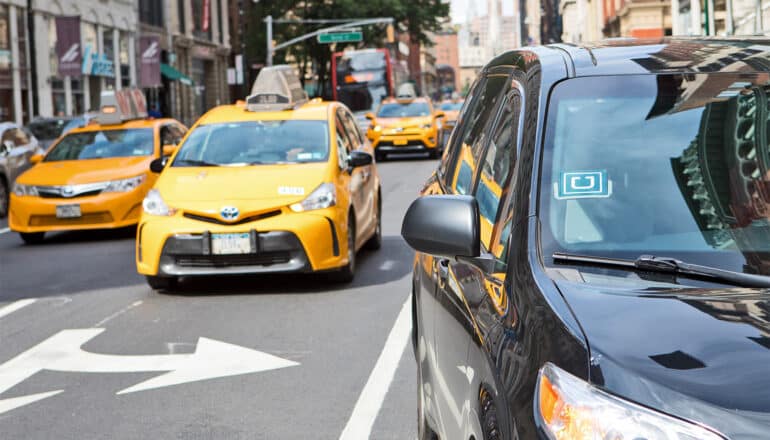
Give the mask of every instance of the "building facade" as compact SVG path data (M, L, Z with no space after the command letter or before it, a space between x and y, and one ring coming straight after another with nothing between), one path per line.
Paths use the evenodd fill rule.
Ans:
M0 121L13 121L21 123L28 120L33 110L30 92L32 88L29 44L28 39L29 34L25 23L27 2L23 0L14 0L12 1L0 1Z
M459 72L460 68L458 50L458 34L453 30L446 30L435 34L434 40L435 44L436 65L444 65L450 67L453 71L455 89L459 90L461 84L459 81Z

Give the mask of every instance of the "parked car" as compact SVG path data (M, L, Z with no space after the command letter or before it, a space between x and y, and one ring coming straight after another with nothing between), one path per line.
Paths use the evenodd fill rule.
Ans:
M17 176L24 172L32 165L30 158L34 155L42 152L38 141L35 136L27 131L23 127L11 122L0 122L0 218L4 217L8 214L9 197L12 186Z
M585 46L559 45L510 51L487 64L473 85L438 169L406 213L401 234L417 252L412 286L413 341L418 367L418 439L753 439L768 438L770 420L770 166L769 128L770 58L767 39L709 39L667 38L654 41L626 39Z
M72 117L42 117L33 119L25 128L36 137L41 146L45 151L58 138L64 133L63 130L73 119Z

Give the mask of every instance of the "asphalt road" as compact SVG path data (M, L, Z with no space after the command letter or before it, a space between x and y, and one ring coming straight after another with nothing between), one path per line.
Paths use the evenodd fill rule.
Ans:
M209 279L185 283L184 293L164 294L153 293L135 272L133 260L134 230L51 234L43 245L27 246L0 221L0 437L10 439L362 439L409 439L416 438L415 363L407 337L411 324L406 306L413 253L399 236L402 216L437 162L415 158L379 164L383 182L383 245L380 251L360 253L355 282L342 287L314 277L249 277Z

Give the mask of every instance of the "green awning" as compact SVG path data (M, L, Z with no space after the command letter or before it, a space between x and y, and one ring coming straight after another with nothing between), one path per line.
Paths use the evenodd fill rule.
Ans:
M161 63L160 68L162 75L171 80L177 80L184 84L189 86L193 86L194 84L193 80L179 71L173 67L165 63Z

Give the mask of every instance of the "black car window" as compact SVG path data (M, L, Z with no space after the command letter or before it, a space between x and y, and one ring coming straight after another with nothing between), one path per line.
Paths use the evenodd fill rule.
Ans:
M507 75L490 75L477 86L477 94L469 99L472 100L463 111L463 119L459 122L452 137L446 164L443 171L445 185L450 193L465 194L462 186L458 187L457 179L460 175L461 163L465 163L476 175L479 160L489 134L485 129L496 114L499 101L507 91L509 82Z
M508 190L516 161L517 143L521 111L521 95L515 89L506 99L502 105L500 114L494 126L488 129L492 134L487 146L480 164L481 170L475 193L480 208L481 232L481 241L486 250L494 252L493 238L500 235L497 224L498 214L504 192Z

